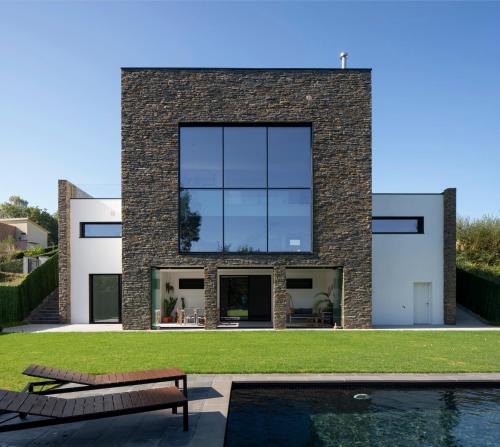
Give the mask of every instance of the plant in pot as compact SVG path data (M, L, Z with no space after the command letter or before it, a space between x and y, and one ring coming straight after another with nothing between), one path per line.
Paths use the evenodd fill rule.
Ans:
M166 323L170 323L173 321L173 317L171 315L175 307L177 302L177 298L174 297L164 298L163 305L164 315L162 321L162 322Z
M163 301L163 314L162 323L169 323L173 321L172 313L174 309L177 302L177 298L171 296L167 296L174 291L174 287L167 281L165 284L165 293L166 291L165 297Z

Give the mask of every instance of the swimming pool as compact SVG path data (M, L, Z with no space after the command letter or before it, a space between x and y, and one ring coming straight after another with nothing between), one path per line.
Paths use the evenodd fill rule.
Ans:
M461 447L476 446L487 447L500 445L500 387L485 386L411 385L350 385L301 385L264 386L256 385L235 386L232 390L226 434L226 447L243 446L304 446L347 447L356 446Z

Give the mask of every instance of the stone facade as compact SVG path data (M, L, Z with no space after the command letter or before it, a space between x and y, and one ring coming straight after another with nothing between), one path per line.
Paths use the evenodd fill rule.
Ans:
M443 203L444 217L443 221L444 233L443 245L444 249L444 291L443 295L444 305L444 320L445 324L456 324L456 188L448 188L443 193Z
M58 258L59 266L59 319L61 323L71 323L71 258L70 235L70 213L71 211L70 202L72 198L83 197L92 197L67 180L58 180L58 244L59 254Z
M272 304L273 326L276 329L286 329L286 322L288 307L288 299L286 285L286 269L284 265L275 265L273 271L273 278L272 285L273 283Z
M342 266L344 270L344 327L371 327L371 70L305 69L123 69L122 74L122 190L123 246L123 321L125 329L148 329L151 323L151 307L150 288L152 267L185 266L205 266L207 323L211 328L217 315L214 273L216 268L236 266L273 266L275 279L273 302L275 327L281 327L283 319L283 266ZM179 123L219 123L310 123L312 127L313 193L313 254L231 254L185 255L178 252Z

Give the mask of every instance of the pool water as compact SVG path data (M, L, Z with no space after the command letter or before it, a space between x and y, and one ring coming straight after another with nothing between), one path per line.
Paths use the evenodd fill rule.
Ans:
M500 446L500 388L480 387L396 387L350 387L318 386L246 387L232 389L226 436L226 447L240 446L318 446L333 447L374 446L437 447Z

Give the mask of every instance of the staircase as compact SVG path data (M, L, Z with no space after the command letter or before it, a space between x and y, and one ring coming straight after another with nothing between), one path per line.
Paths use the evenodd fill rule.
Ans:
M46 297L39 306L36 307L26 319L26 322L33 324L60 324L59 313L58 287L53 292Z

